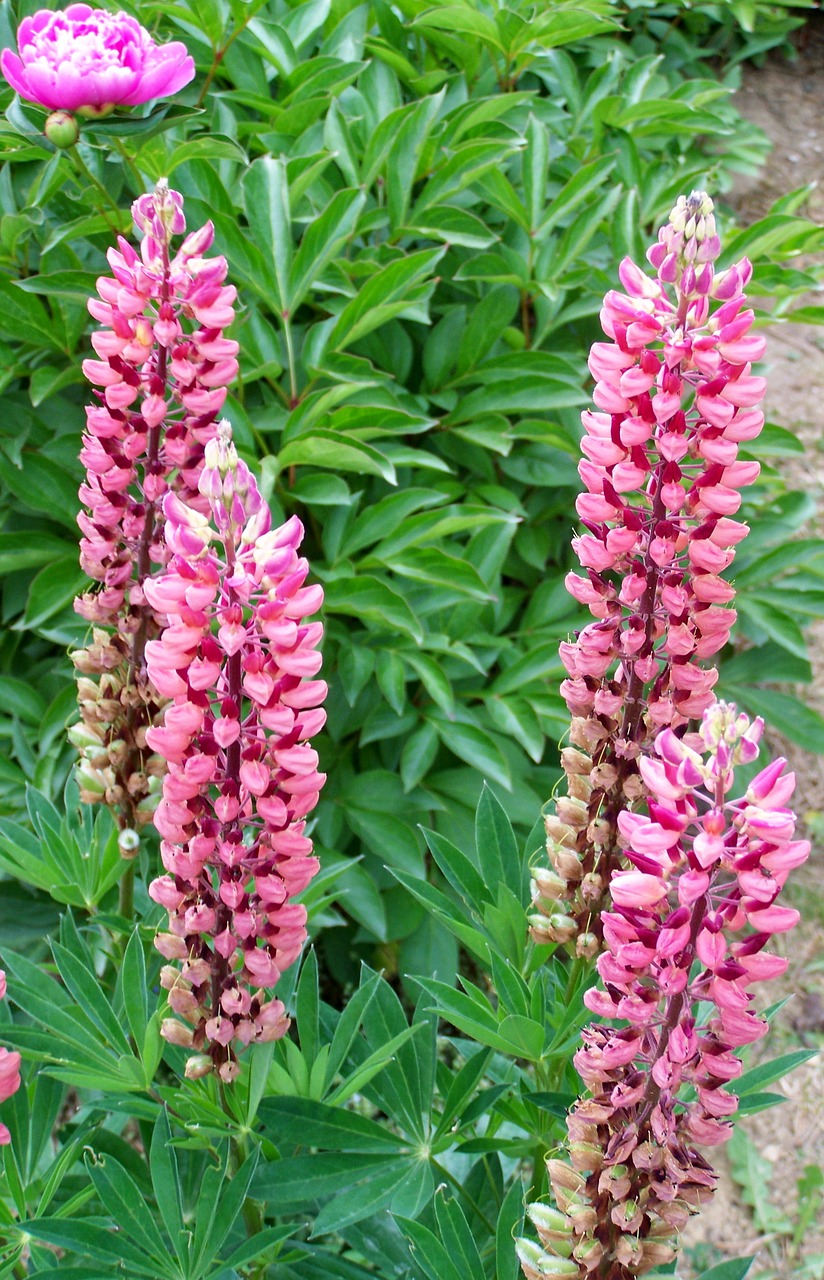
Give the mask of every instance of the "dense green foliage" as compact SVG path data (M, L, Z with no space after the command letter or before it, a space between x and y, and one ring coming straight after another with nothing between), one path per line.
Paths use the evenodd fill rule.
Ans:
M422 823L464 845L485 777L522 831L531 828L554 783L555 745L566 727L556 644L577 622L563 587L577 478L578 412L589 396L585 357L615 264L627 252L639 258L655 222L684 188L723 186L754 140L716 79L684 79L658 54L637 54L614 4L510 5L496 15L477 5L315 3L139 5L141 21L164 13L207 71L187 102L85 128L78 156L48 152L38 109L12 105L4 135L0 332L5 382L0 468L5 494L0 566L3 570L5 731L13 760L3 777L7 809L18 809L24 780L59 795L70 753L59 737L73 698L68 664L55 653L83 634L69 602L81 583L74 542L78 439L87 392L78 364L88 348L85 306L115 227L128 232L128 201L164 174L184 193L190 227L211 216L241 297L242 374L228 410L243 450L260 461L265 491L279 513L299 513L309 529L308 555L326 590L325 672L333 687L322 760L329 777L316 832L330 889L357 932L332 913L336 980L352 982L358 952L404 972L455 968L455 950L397 879L426 875ZM821 609L820 548L814 543L803 575L783 544L809 514L809 502L768 475L751 501L772 511L746 549L738 579L753 588L741 601L747 635L771 646L769 662L735 659L734 695L822 748L824 729L814 715L750 685L753 678L802 679L808 674L800 626ZM780 265L821 243L822 233L794 213L801 191L754 228L726 235L726 254L754 256L762 301L782 313L812 281L811 273ZM789 435L773 429L759 446L760 456L797 448ZM773 590L777 571L793 574L793 595Z
M16 1021L4 1037L46 1068L2 1110L13 1133L0 1211L8 1233L0 1273L93 1280L128 1272L158 1278L408 1276L516 1280L511 1236L523 1210L518 1160L537 1177L577 1085L569 1060L582 1018L583 972L526 944L527 870L566 724L557 644L578 622L563 586L578 478L579 409L589 400L586 350L597 335L600 302L624 253L637 257L680 191L729 189L732 166L756 162L764 141L735 114L729 87L692 55L694 33L711 30L710 51L749 50L785 39L791 20L747 4L698 6L664 48L657 41L681 8L623 7L608 0L431 4L424 0L150 0L122 7L186 41L201 73L180 101L85 127L76 153L56 153L42 137L44 113L4 95L0 142L0 351L4 400L0 431L2 620L0 670L2 941ZM138 885L139 928L115 915L116 841L107 817L78 816L73 783L62 797L72 752L61 737L75 698L67 651L84 633L70 602L84 581L76 565L77 453L88 393L79 362L89 352L86 304L116 231L130 235L129 201L164 175L184 194L190 228L211 217L240 295L241 376L227 407L239 446L258 469L276 516L301 515L313 572L326 587L324 673L332 685L321 761L329 776L314 833L324 870L306 895L317 940L290 997L299 1036L252 1052L234 1089L180 1082L185 1054L159 1040L153 985L159 963L150 941L161 914ZM768 465L746 500L757 527L735 563L743 651L727 656L720 688L798 740L824 751L824 722L773 684L810 679L803 627L824 612L824 542L792 542L813 510ZM787 263L822 246L824 233L804 218L801 189L748 230L725 225L725 258L753 257L755 303L781 317L817 282L815 269ZM776 1103L764 1087L794 1064L782 1061L743 1080L753 1111ZM762 461L800 448L788 432L768 426L757 450ZM1 0L0 44L12 44L16 20L39 5ZM44 969L46 932L59 938ZM69 1251L61 1266L44 1244Z

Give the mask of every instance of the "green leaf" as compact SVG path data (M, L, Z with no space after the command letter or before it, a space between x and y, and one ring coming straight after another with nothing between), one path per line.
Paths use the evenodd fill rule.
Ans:
M327 265L353 232L359 214L365 202L366 196L362 191L343 190L334 195L323 212L308 225L292 264L289 280L288 293L285 299L286 310L293 315Z
M324 610L328 613L337 613L356 617L367 623L374 623L382 630L392 632L399 631L420 644L423 639L423 633L419 622L402 596L396 592L384 581L369 575L360 574L355 578L336 579L325 584Z
M492 889L491 898L495 899L498 884L503 884L509 887L516 899L520 899L524 888L521 860L511 823L499 801L485 784L479 801L476 814L475 835L478 864L483 878Z
M485 905L494 900L494 890L467 857L450 841L443 835L425 828L421 828L431 852L438 866L446 878L459 895L481 916Z
M493 739L477 725L448 720L438 711L432 711L430 718L442 741L454 754L488 778L510 790L512 786L509 763Z
M74 555L74 550L69 543L51 534L27 530L24 537L17 533L0 533L0 575L23 569L38 567L52 562L57 559L68 560L70 553Z
M139 928L135 928L131 935L127 944L119 977L124 1007L131 1032L137 1046L143 1046L148 1020L148 1006L145 958Z
M402 1150L405 1144L403 1139L375 1121L342 1108L300 1097L282 1097L262 1102L260 1109L260 1116L265 1125L269 1126L274 1140L281 1146L292 1144L299 1147L309 1146L323 1150L369 1153L383 1153Z
M545 197L549 160L549 140L546 128L530 113L525 132L527 145L522 155L522 174L526 209L529 215L529 225L532 232L538 228L541 214L545 206Z
M190 139L178 145L163 166L164 173L169 177L181 164L196 160L204 160L213 161L228 160L244 165L248 165L248 159L242 148L231 138L219 135L205 134Z
M292 263L292 240L288 182L285 159L265 156L256 160L244 174L240 184L252 239L265 256L267 264L271 264L270 280L275 294L273 301L281 314L288 307L289 287Z
M155 1198L166 1230L173 1244L179 1240L184 1224L182 1209L182 1195L175 1148L172 1144L172 1136L167 1113L164 1108L159 1115L153 1131L150 1153L150 1170Z
M501 52L504 48L497 26L492 18L464 4L441 4L417 16L412 25L417 28L463 34L479 40Z
M89 584L85 574L78 568L76 555L71 555L52 562L38 572L31 584L24 614L20 627L27 630L37 630L73 600Z
M548 212L537 229L537 238L541 239L562 220L586 200L588 196L602 185L615 166L615 159L611 156L604 156L589 163L576 170L574 175L550 202Z
M385 454L364 441L358 441L329 429L314 429L311 435L298 438L285 445L278 455L278 470L282 471L290 466L311 465L336 471L340 470L379 476L394 485L397 481L394 466Z
M223 1280L223 1278L236 1273L237 1269L255 1260L272 1251L271 1260L276 1256L278 1247L294 1233L296 1226L287 1224L256 1230L249 1238L243 1242L222 1262L213 1270L206 1273L205 1280Z
M513 1247L513 1239L521 1233L523 1227L525 1191L522 1181L517 1176L502 1202L497 1224L495 1240L496 1268L496 1280L517 1280L520 1270L518 1260Z
M805 659L808 654L807 646L800 628L795 619L776 606L763 600L756 600L744 593L737 599L737 605L741 614L755 623L757 627L765 632L770 638L796 656Z
M404 1234L410 1242L412 1257L417 1266L429 1280L467 1280L468 1276L473 1280L483 1280L484 1273L481 1267L480 1277L476 1271L468 1273L458 1265L459 1259L454 1260L441 1240L427 1228L418 1222L398 1217L398 1221Z
M289 1157L261 1165L251 1185L251 1193L255 1198L270 1201L277 1205L279 1213L310 1208L319 1201L343 1191L354 1185L365 1185L375 1178L398 1177L402 1163L396 1155L352 1153L343 1154L327 1153Z
M755 1255L748 1257L728 1260L714 1266L700 1275L696 1280L744 1280L751 1268Z
M305 956L296 989L295 1000L295 1012L301 1050L309 1063L313 1063L317 1055L319 1047L319 997L317 956L314 948L310 948Z
M390 263L371 276L342 310L325 344L328 350L342 350L403 311L410 292L431 277L434 268L446 250L441 248L414 253Z
M401 752L399 767L404 790L407 794L416 788L429 771L435 760L439 747L439 740L436 728L426 719L419 728L405 739Z
M7 278L0 276L0 336L18 343L31 344L39 348L62 351L58 333L50 315L36 296L26 294Z
M66 987L113 1048L126 1055L132 1053L128 1041L95 973L84 966L76 956L55 941L52 949L57 968Z
M140 1189L123 1167L109 1155L86 1159L86 1167L101 1201L124 1235L143 1252L155 1259L167 1275L174 1275L176 1270Z
M765 1087L783 1078L797 1067L816 1056L816 1050L803 1049L789 1052L744 1072L735 1083L735 1092L741 1097L761 1090Z
M123 1267L154 1280L158 1280L158 1263L138 1249L125 1233L117 1234L104 1228L87 1222L67 1220L57 1217L32 1219L26 1225L27 1232L35 1239L67 1251L71 1255L85 1256L116 1267Z

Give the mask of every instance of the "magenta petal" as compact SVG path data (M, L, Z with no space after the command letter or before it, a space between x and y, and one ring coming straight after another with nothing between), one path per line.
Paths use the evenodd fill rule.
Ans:
M29 97L30 93L24 66L19 56L8 48L3 50L0 56L0 67L5 78L15 91L24 97Z
M144 71L139 81L129 95L121 100L122 104L130 106L142 104L160 96L169 96L190 82L195 73L194 60L187 56L180 64L177 59L165 59L149 69Z

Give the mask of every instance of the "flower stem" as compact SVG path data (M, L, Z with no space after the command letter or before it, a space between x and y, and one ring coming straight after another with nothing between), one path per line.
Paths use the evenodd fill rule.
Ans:
M114 222L103 207L98 207L97 211L104 218L110 231L117 236L120 232L123 216L123 211L105 187L89 168L81 156L79 146L74 146L67 153L76 170L102 197L105 203L109 205L116 216Z

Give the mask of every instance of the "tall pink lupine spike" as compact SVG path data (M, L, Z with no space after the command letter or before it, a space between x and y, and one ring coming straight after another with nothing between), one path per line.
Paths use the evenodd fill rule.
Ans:
M226 259L204 257L214 238L211 223L188 235L173 255L172 242L186 230L182 196L161 180L153 193L142 196L133 204L133 218L143 238L139 254L122 238L108 256L114 277L98 280L98 296L89 302L90 313L104 326L91 337L97 358L84 361L85 376L98 387L95 405L89 406L81 456L87 476L80 490L81 565L98 586L75 600L76 611L95 625L91 644L71 655L81 675L79 693L82 721L69 733L82 755L78 776L84 801L104 800L118 810L122 825L132 828L150 820L158 778L165 762L145 750L145 727L155 719L162 700L148 680L144 653L147 640L158 633L158 622L144 595L144 583L168 559L159 512L164 495L170 490L199 509L207 507L198 490L205 445L216 434L216 420L237 371L238 344L222 335L234 317L235 288L225 285Z
M306 935L306 910L289 900L305 888L319 867L304 827L325 779L309 741L324 724L325 683L319 679L321 623L305 621L322 605L322 587L304 585L309 565L296 554L304 532L296 516L277 529L246 465L237 458L227 422L208 445L199 487L211 510L208 517L169 492L164 499L167 544L173 556L164 573L145 582L147 598L166 624L159 638L146 644L149 675L160 693L170 699L162 725L147 730L148 744L169 762L155 819L166 873L150 884L150 896L169 910L169 932L157 935L156 946L170 962L160 973L174 1017L164 1020L161 1033L173 1043L196 1049L186 1070L193 1077L215 1069L227 1082L236 1076L238 1046L282 1037L290 1024L281 1001L264 995L298 956Z
M538 1204L528 1210L544 1246L522 1242L525 1275L556 1275L554 1252L574 1261L577 1269L562 1274L626 1280L674 1258L678 1230L713 1192L717 1176L698 1148L720 1144L729 1137L737 1100L725 1087L743 1071L735 1050L764 1036L768 1024L753 1011L752 984L784 973L787 961L764 950L772 934L793 928L799 913L777 902L789 874L809 856L809 842L795 839L795 816L786 806L796 781L783 760L773 761L754 779L744 795L733 798L735 767L752 760L762 726L721 702L705 710L700 732L680 739L668 727L655 738L653 754L640 757L640 771L648 791L645 813L623 814L620 825L624 854L633 869L614 873L611 911L603 914L606 949L596 961L602 985L585 993L590 1011L622 1024L621 1029L599 1024L586 1029L574 1062L590 1095L576 1103L568 1117L569 1161L547 1161L557 1211Z
M618 269L625 293L607 293L600 319L609 341L594 343L589 359L596 409L583 412L584 435L579 470L585 489L576 502L583 530L572 542L585 574L567 576L569 593L589 608L594 620L559 650L568 674L561 687L572 717L571 748L561 755L569 790L545 821L552 869L535 873L531 924L537 942L576 942L578 954L595 955L602 944L600 913L618 855L617 816L645 790L636 765L642 748L660 728L684 726L712 703L717 670L704 664L726 644L736 615L730 605L735 591L723 575L748 527L732 518L741 504L740 488L757 479L758 463L737 461L738 445L755 437L764 423L758 407L765 381L751 373L751 363L764 353L764 338L749 333L753 320L742 291L752 272L746 259L718 275L713 264L720 250L710 198L701 191L679 199L648 256L657 274L652 277L627 258Z

